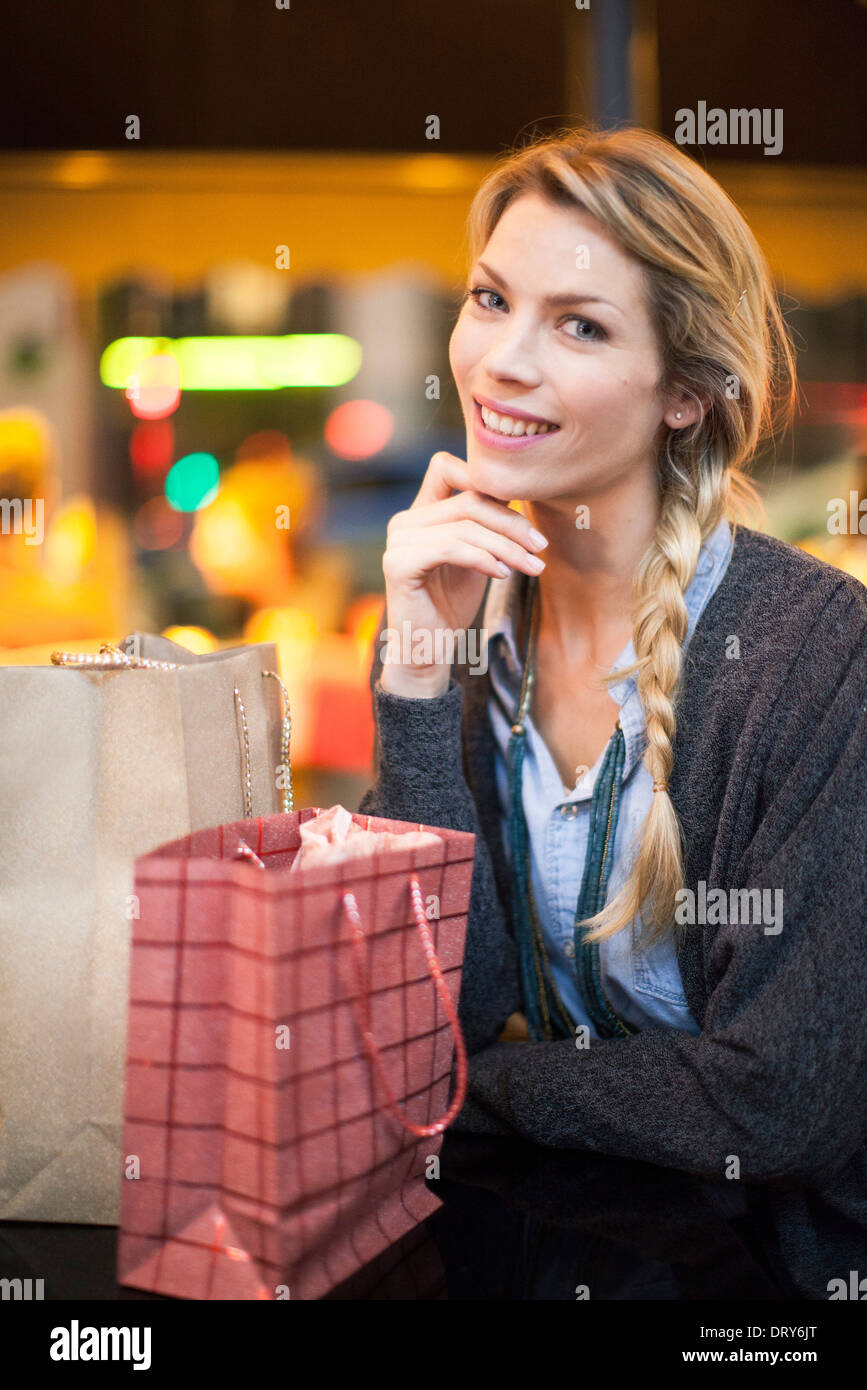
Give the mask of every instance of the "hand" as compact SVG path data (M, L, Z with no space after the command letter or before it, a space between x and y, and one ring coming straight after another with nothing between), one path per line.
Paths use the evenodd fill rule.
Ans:
M443 628L456 632L466 629L479 609L488 576L507 577L510 566L534 575L545 567L532 553L544 546L533 540L531 523L504 502L470 488L467 463L446 451L434 453L416 498L408 510L397 513L389 522L383 564L386 589L387 627L396 631L400 642L383 664L382 685L395 693L440 694L449 687L450 665L436 665L435 633ZM403 633L406 622L413 642L422 634L429 634L431 663L412 662L412 652L404 652Z
M526 1017L522 1012L511 1014L498 1041L530 1041Z

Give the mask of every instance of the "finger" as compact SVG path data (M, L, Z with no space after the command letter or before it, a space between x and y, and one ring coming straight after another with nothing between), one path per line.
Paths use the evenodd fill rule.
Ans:
M440 543L426 547L418 544L389 547L383 557L383 573L388 580L397 584L423 578L445 564L476 570L491 577L506 577L509 572L508 567L485 549L474 545L452 532L445 544Z
M523 1013L513 1013L508 1019L505 1027L498 1041L529 1041L528 1027L526 1018Z
M469 519L478 523L534 552L545 548L546 540L535 531L529 519L507 503L483 493L471 491L457 495L437 505L440 513L453 513L457 520Z
M412 505L413 508L444 500L450 497L453 490L466 490L469 486L469 471L465 461L446 451L439 451L432 456L418 493Z
M440 553L444 553L454 535L480 549L486 549L497 559L528 574L540 574L546 563L538 557L529 553L525 545L470 518L463 518L458 520L396 534L389 542L391 547L404 547L415 551L433 541L439 543Z
M469 490L420 508L416 505L392 518L387 529L390 542L399 538L400 531L416 534L420 528L432 527L448 520L456 524L464 520L474 521L511 540L533 553L545 548L546 542L534 529L529 519L504 502L473 490Z

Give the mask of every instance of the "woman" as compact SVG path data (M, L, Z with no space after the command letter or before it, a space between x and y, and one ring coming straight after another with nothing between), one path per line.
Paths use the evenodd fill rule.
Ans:
M485 179L470 210L470 276L449 352L467 426L467 459L435 454L413 505L390 520L385 558L386 618L371 672L376 728L376 781L360 811L474 832L477 840L460 1011L470 1053L469 1093L458 1127L649 1161L709 1181L761 1188L777 1261L804 1297L829 1297L829 1281L867 1267L867 987L865 838L867 590L854 578L736 520L736 505L757 496L743 472L760 440L789 418L795 398L793 354L764 257L738 210L711 176L665 138L635 128L605 133L582 128L508 154ZM467 629L481 637L474 662L444 660L430 636Z

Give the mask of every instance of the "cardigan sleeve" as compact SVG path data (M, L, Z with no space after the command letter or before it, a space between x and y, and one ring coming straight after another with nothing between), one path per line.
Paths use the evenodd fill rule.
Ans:
M815 1186L854 1156L867 1137L867 838L864 804L867 784L867 684L864 679L867 632L864 603L851 585L841 587L787 669L767 721L768 745L764 750L762 815L743 855L727 876L725 887L755 887L782 891L782 928L768 932L761 923L718 926L704 960L709 999L701 1035L653 1029L622 1039L593 1040L581 1051L573 1041L496 1043L471 1059L468 1098L454 1128L485 1133L517 1134L545 1145L602 1152L676 1168L710 1180L726 1177L736 1156L742 1180L786 1186Z
M384 689L379 679L381 663L375 654L370 676L374 719L374 782L359 804L360 813L474 833L475 845L459 1012L468 1052L480 1050L499 1037L509 1016L521 1008L516 946L504 920L488 846L479 824L476 805L464 775L462 737L463 689L453 676L445 693L427 698L402 697Z

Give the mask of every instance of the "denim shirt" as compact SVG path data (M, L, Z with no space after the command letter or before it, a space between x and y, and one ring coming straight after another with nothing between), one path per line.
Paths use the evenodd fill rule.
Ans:
M584 1007L575 970L574 919L587 851L592 794L606 750L572 791L564 787L550 752L531 716L525 720L526 748L523 766L523 801L529 836L531 885L557 988L575 1024L586 1024L591 1038L599 1036ZM613 937L599 943L602 987L616 1013L634 1028L678 1029L696 1035L701 1031L688 1007L671 935L651 949L638 938L641 916ZM496 745L495 766L505 853L510 858L507 823L508 793L506 753L520 691L521 665L515 642L517 573L508 578L491 580L482 625L482 643L486 644L491 686L488 710ZM609 687L611 698L619 707L626 748L621 799L606 901L610 901L624 885L636 857L641 830L652 801L652 776L643 760L647 744L644 714L634 675ZM695 574L684 596L689 621L683 649L688 645L697 621L726 571L732 551L731 527L724 517L701 550ZM636 660L631 639L615 662L612 670Z

